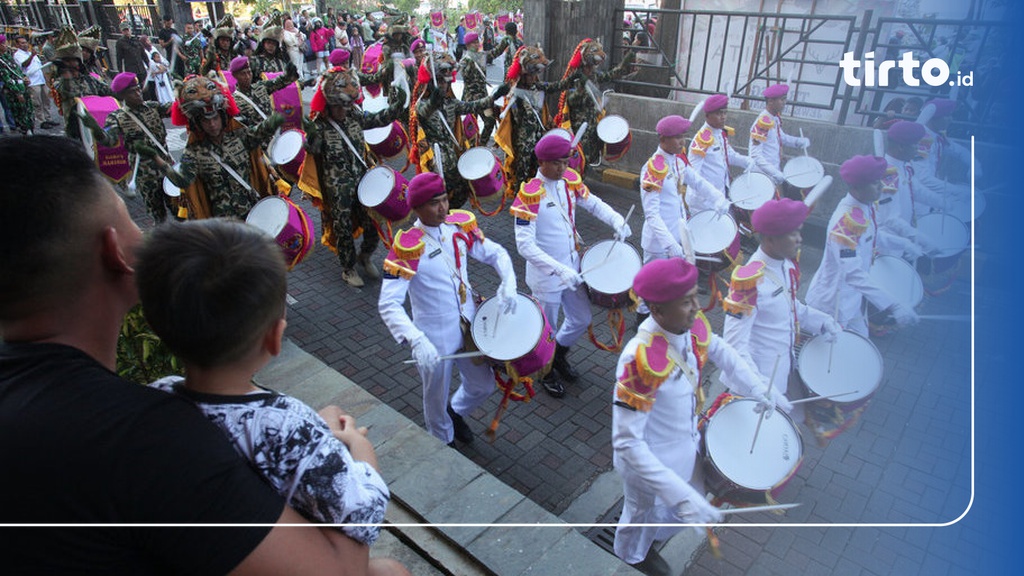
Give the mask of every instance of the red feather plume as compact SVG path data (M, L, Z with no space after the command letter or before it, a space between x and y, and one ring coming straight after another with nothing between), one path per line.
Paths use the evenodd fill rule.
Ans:
M170 117L173 125L178 126L188 126L188 119L181 110L179 101L175 100L172 105L170 112Z

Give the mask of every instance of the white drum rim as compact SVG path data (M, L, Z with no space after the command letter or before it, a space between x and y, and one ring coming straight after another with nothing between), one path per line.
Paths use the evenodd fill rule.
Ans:
M941 213L930 213L917 218L917 230L925 235L935 244L939 246L939 250L933 257L943 258L955 256L969 249L970 245L970 230L967 224L953 215ZM931 222L941 222L933 228L939 229L943 226L942 219L946 220L945 225L949 226L951 231L955 230L962 231L962 235L956 237L962 242L957 242L955 247L950 241L951 237L947 234L938 235L933 233Z
M547 131L544 135L545 136L553 134L560 136L567 140L571 142L573 138L573 136L571 132L563 128L554 128Z
M467 180L472 181L478 180L486 177L490 175L494 172L494 167L497 163L497 159L487 147L473 147L463 153L459 158L457 164L457 169L460 175ZM483 168L484 164L483 159L487 159L487 165L486 169Z
M818 183L824 176L824 168L821 162L815 158L810 156L797 156L790 159L783 168L783 175L786 181L795 187L803 189L812 187Z
M173 198L181 197L182 189L173 183L168 177L164 176L163 178L162 185L164 194ZM180 171L180 162L173 165L173 169L176 171Z
M288 225L291 209L287 202L277 196L269 196L257 202L246 217L246 223L256 227L276 238L284 228Z
M728 248L733 242L738 232L738 228L734 218L728 214L719 214L711 209L697 212L691 216L687 223L691 231L692 242L694 251L701 254L716 254ZM698 235L694 227L702 225L706 222L711 223L717 228L711 228L714 232L722 234L723 238L714 237L709 239L709 234ZM731 234L723 245L717 244L711 244L712 241L717 242L724 240L726 226L731 227ZM728 222L725 225L719 222Z
M797 370L805 386L816 395L828 395L857 391L857 394L848 394L830 401L840 404L856 402L871 396L881 384L884 374L883 358L877 348L869 339L854 332L847 330L838 334L835 344L839 346L847 346L854 341L862 350L870 352L877 368L874 375L867 373L866 357L852 358L841 349L828 350L831 345L822 335L811 337L802 347L797 359ZM831 354L831 372L827 372L827 362ZM839 382L843 378L856 379L850 382Z
M880 255L874 261L869 270L869 276L871 280L882 288L901 304L913 308L920 304L923 299L924 293L923 282L914 267L900 257L888 255ZM901 273L905 276L899 280L910 279L910 286L906 286L904 282L898 282L904 286L896 286L894 282L890 282L888 278L894 278ZM909 295L909 298L902 298Z
M739 208L750 210L755 210L774 197L776 187L769 177L763 174L754 172L748 172L739 175L730 183L729 196L734 199L738 197L739 201L734 200L734 205Z
M605 239L598 242L589 247L582 257L580 265L582 271L586 271L584 279L589 287L604 294L620 294L628 291L632 286L633 280L642 267L642 259L636 249L625 242ZM609 256L609 245L613 245Z
M505 330L520 318L529 322L524 326L516 326L515 338L497 338L484 332L494 323L486 320L492 312L501 313L498 309L500 303L498 298L491 298L478 305L471 327L471 336L478 349L491 359L502 362L513 361L525 356L535 349L543 337L545 320L542 310L532 298L521 293L517 292L516 296L517 302L515 311L512 315L502 314L499 327ZM502 341L513 346L498 349L490 345L495 341ZM532 328L536 328L536 337L531 339L529 335Z
M380 144L387 140L394 132L394 127L393 123L386 126L364 130L364 138L367 144L372 146Z
M372 168L364 174L359 183L357 189L357 198L363 205L372 208L383 204L390 196L394 188L397 178L396 173L388 166L380 165ZM376 186L376 179L382 180L382 186ZM383 183L387 183L386 187Z
M302 152L305 138L302 133L296 130L285 130L275 137L269 146L268 150L272 163L279 165L287 164L295 159ZM290 154L290 156L285 156L285 154Z
M773 417L762 420L754 453L750 454L750 445L760 418L753 410L757 403L755 399L739 398L719 407L709 420L704 433L706 456L729 481L749 490L769 490L779 485L789 477L800 463L803 455L802 437L798 428L787 414L777 410ZM793 439L791 447L784 444L786 431ZM781 449L783 457L776 459L768 458L778 454ZM722 434L715 431L725 425ZM774 445L773 440L784 440Z
M630 131L629 121L619 115L608 115L599 122L596 129L598 137L601 141L607 144L617 144L623 142L628 138Z

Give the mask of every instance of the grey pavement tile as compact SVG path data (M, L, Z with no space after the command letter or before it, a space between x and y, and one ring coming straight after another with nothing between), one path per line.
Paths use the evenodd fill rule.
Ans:
M603 551L577 532L570 531L557 541L534 561L520 574L525 575L547 576L556 574L598 576L620 573L624 563L613 555ZM635 575L640 573L630 569Z
M431 523L491 523L495 522L523 500L523 496L489 474L479 476L460 489L451 492L431 510L425 513L424 517ZM446 527L440 529L450 538L464 547L487 528L482 526L475 527Z
M458 491L485 472L479 467L447 447L441 447L425 455L416 464L400 474L393 476L388 485L411 509L424 514L428 513L449 495Z
M534 528L515 528L496 526L486 529L467 546L469 552L502 575L519 575L536 558L572 530L566 526L550 524L553 518L541 508L528 500L524 500L497 521L504 524L545 524Z
M382 434L383 443L375 446L381 469L382 476L387 480L389 484L412 469L420 465L423 460L429 459L432 454L447 448L436 439L431 436L423 434L421 430L407 421L402 425L398 424L399 420L392 416L387 419L395 423L387 428L388 434ZM385 419L381 419L381 425L374 424L369 416L379 410L375 409L364 416L364 421L374 425L373 429L383 431Z

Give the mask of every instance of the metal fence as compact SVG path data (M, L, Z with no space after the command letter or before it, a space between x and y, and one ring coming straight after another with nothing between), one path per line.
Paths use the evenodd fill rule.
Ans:
M893 99L951 97L961 102L952 131L962 134L996 131L996 119L989 103L1000 88L999 57L1009 44L1010 24L994 21L915 19L876 16L870 10L860 15L782 14L775 13L641 9L617 10L621 41L639 52L639 73L632 79L620 81L621 91L652 95L688 94L703 95L726 92L746 109L762 99L761 92L769 83L788 82L792 86L789 112L792 116L832 121L840 125L869 125ZM966 90L948 86L932 87L922 82L920 87L908 87L896 78L890 87L847 86L840 63L844 53L853 52L856 59L874 52L876 62L897 58L903 52L912 51L919 62L938 57L948 64L954 83L958 72L972 72L974 85ZM627 17L633 22L657 21L652 35L644 26L627 26ZM622 58L623 50L613 50L613 57Z
M0 24L7 27L29 29L40 31L54 30L62 26L71 26L80 31L91 26L96 25L100 27L104 39L117 38L120 34L120 23L124 21L131 22L134 35L152 35L157 31L160 24L160 14L159 7L156 3L136 2L124 5L115 5L108 3L68 0L31 1L25 0L3 0L0 4Z

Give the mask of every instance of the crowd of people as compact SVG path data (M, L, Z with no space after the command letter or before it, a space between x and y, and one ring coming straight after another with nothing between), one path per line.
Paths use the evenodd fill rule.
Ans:
M390 498L365 431L337 405L315 412L295 399L252 385L251 376L280 352L285 328L286 262L279 239L242 222L263 198L306 194L321 213L322 243L338 254L341 281L356 288L380 279L379 314L394 340L409 347L422 383L425 427L449 447L475 440L467 418L493 394L496 370L510 378L506 392L534 377L555 400L581 379L569 355L593 319L577 211L591 212L622 244L633 235L630 223L586 186L587 167L609 152L594 127L606 116L599 87L632 72L632 52L608 72L601 43L584 38L556 82L541 81L550 63L540 46L523 46L517 22L509 20L498 42L490 18L467 14L449 38L443 15L420 30L408 14L313 16L257 15L245 30L228 15L207 32L186 24L181 36L167 17L153 47L126 22L117 47L116 76L89 67L98 51L90 36L66 28L46 37L57 74L51 90L35 79L42 59L18 36L16 54L0 54L6 103L24 135L51 119L31 106L54 94L71 137L33 136L0 140L0 171L11 176L0 194L0 225L5 243L26 249L3 252L0 304L0 426L25 441L0 448L5 461L40 463L0 481L9 522L240 523L272 526L210 533L169 528L150 539L110 530L96 537L72 530L18 533L14 567L97 565L114 572L148 573L155 566L210 573L283 567L295 574L333 564L380 575L408 573L394 561L366 559ZM869 323L891 330L918 322L914 309L868 274L879 254L913 262L936 255L938 241L917 227L920 217L962 203L967 190L946 184L952 170L965 170L963 150L943 137L957 103L940 99L921 104L917 123L890 117L879 124L880 148L844 161L839 172L847 191L829 220L823 258L803 302L799 299L801 228L824 188L795 186L782 171L785 149L807 149L812 143L781 128L790 86L774 83L764 89L765 107L750 126L747 156L731 147L727 94L710 95L689 118L669 114L652 127L659 140L640 173L641 263L630 284L638 305L635 335L621 346L609 398L612 412L611 447L626 494L614 553L647 574L668 573L653 544L678 530L636 524L721 522L722 493L709 502L698 466L704 400L701 382L710 359L731 394L714 405L748 397L761 419L780 411L805 424L822 444L854 421L818 421L793 404L794 359L802 335L833 341L846 331L870 338ZM538 310L545 329L538 366L490 363L458 354L471 349L475 316L486 301L469 280L468 258L491 266L499 278L497 318ZM141 387L112 375L118 331L125 314L140 298L149 324L185 365L185 373ZM104 146L123 143L150 216L160 225L145 240L121 199L80 146L79 124ZM411 182L389 167L394 194L408 216L390 217L357 194L368 172L388 164L367 142L367 131L396 126L407 138ZM475 145L491 149L509 206L507 216L482 222L476 183L459 165L463 151ZM739 220L737 237L721 254L703 254L695 214ZM303 130L305 160L294 174L265 156L281 127ZM317 89L307 112L290 121L270 97L314 72ZM740 170L764 176L772 196L748 211L738 207L731 180ZM728 278L720 336L700 308L698 281ZM115 96L122 104L101 123L70 104L85 95ZM169 154L164 120L187 128L188 142L179 160ZM504 57L505 81L492 90L480 69ZM486 236L488 226L514 226L514 251ZM342 530L285 528L274 523L347 523ZM381 270L370 260L382 240L388 250ZM182 78L170 99L159 76ZM523 283L515 275L514 257L526 261ZM461 98L451 88L457 72L466 83ZM76 434L57 434L50 424L56 419ZM557 109L549 110L548 94L559 94ZM364 108L375 88L379 107Z

